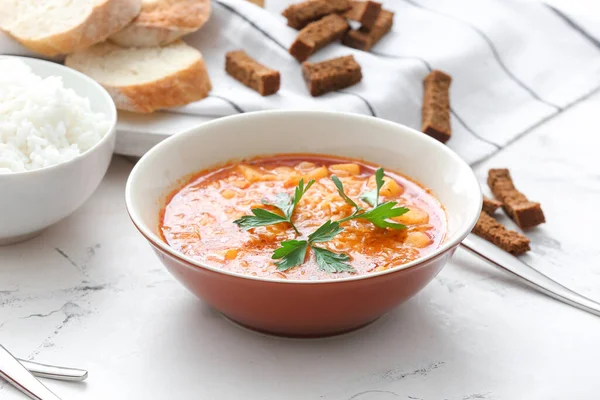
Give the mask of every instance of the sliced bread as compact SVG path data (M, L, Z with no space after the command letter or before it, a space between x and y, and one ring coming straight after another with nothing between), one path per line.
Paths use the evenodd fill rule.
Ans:
M67 56L65 65L80 71L94 79L107 89L120 110L148 113L158 109L183 105L206 97L211 89L211 83L201 53L183 42L179 41L164 47L123 48L109 42L98 44L88 49Z
M111 36L110 40L124 47L148 47L165 45L174 41L186 34L194 32L204 25L210 16L211 10L210 0L143 0L141 12L127 27Z
M252 3L253 3L258 6L264 8L265 6L265 0L247 0Z
M138 14L141 8L141 0L47 0L43 1L35 0L7 0L2 2L0 14L0 28L9 34L24 46L33 51L48 56L66 54L83 49L103 41L112 34L122 29L132 21Z

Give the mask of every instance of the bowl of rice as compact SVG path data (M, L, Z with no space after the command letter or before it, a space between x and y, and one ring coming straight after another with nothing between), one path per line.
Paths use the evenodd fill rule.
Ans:
M53 224L70 215L88 199L99 185L107 170L115 145L116 108L108 92L93 80L78 72L62 65L32 58L11 56L0 56L0 150L0 245L18 242L34 236Z

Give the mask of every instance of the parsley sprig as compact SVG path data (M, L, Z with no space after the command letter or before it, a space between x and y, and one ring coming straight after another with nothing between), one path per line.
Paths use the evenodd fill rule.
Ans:
M271 225L284 222L289 223L297 234L301 234L292 221L293 212L304 194L316 181L311 179L305 187L303 178L301 179L295 189L294 196L290 197L287 193L279 193L276 197L274 202L262 201L265 205L273 206L282 212L283 216L261 208L255 208L251 209L252 215L243 216L233 222L245 231L257 227Z
M319 269L330 273L345 272L356 272L348 262L351 258L345 253L336 253L314 244L327 242L333 239L345 229L339 225L352 219L363 219L380 228L405 229L405 225L389 221L389 219L404 214L410 210L405 207L396 207L398 202L389 202L379 203L380 191L384 184L384 170L380 168L375 172L376 189L363 193L359 198L374 208L366 210L349 197L345 192L343 185L337 176L331 176L339 194L345 202L354 208L354 212L350 215L337 221L328 220L308 236L307 240L288 240L281 242L281 246L274 251L272 258L276 263L278 270L285 271L299 265L303 264L309 249L313 251ZM292 198L288 194L282 193L277 195L275 201L271 203L263 201L264 204L274 206L282 212L283 216L260 208L253 208L251 211L253 215L244 216L233 222L245 230L284 222L289 223L297 234L301 234L292 221L292 215L301 198L314 183L312 179L305 187L303 179L301 179Z
M275 250L272 259L279 260L276 263L278 270L283 271L287 270L303 263L309 247L314 252L318 267L327 272L355 272L354 268L348 264L349 258L346 254L338 254L321 247L315 246L315 243L322 243L332 240L335 236L343 231L339 223L328 220L316 230L308 236L308 240L289 240L281 242L281 247Z
M387 202L379 204L380 191L384 183L384 172L383 168L379 168L375 173L376 189L364 193L359 197L374 208L369 210L365 210L345 194L342 182L334 174L331 178L336 186L338 192L345 202L355 208L353 214L338 221L341 223L353 219L363 219L367 220L379 228L406 229L405 225L393 222L389 222L388 219L402 215L410 210L405 207L396 207L398 202Z
M363 193L359 198L364 201L373 207L377 207L379 204L379 193L384 183L383 179L384 175L384 171L383 168L379 168L375 174L376 185L376 189Z

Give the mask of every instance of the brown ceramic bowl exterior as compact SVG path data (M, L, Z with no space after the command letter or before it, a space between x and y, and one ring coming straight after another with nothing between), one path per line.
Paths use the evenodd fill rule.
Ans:
M370 323L419 292L424 287L434 278L454 252L453 248L424 263L383 275L379 275L358 280L348 280L336 282L297 284L284 282L253 280L238 276L224 274L192 265L182 259L172 256L153 246L156 253L172 275L190 291L229 318L251 329L277 335L295 337L312 337L327 336L347 332Z
M452 255L458 245L470 232L480 212L482 199L479 184L470 167L448 148L420 132L379 119L347 114L313 111L269 111L224 118L200 126L193 130L173 136L155 147L137 163L128 180L126 191L126 203L134 225L149 242L170 273L193 293L229 318L249 328L278 335L301 337L327 336L358 328L373 321L417 293L433 279ZM314 281L289 280L278 278L263 278L230 272L188 257L171 248L162 240L158 231L160 211L169 192L181 186L181 177L229 160L266 154L287 153L291 148L295 152L344 156L374 162L386 168L404 173L429 187L446 207L449 229L445 242L434 252L408 264L366 275Z

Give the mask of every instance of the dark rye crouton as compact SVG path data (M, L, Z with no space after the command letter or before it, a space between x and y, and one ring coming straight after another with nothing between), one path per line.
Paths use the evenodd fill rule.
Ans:
M450 110L449 89L451 84L452 78L443 72L438 70L434 70L424 79L424 95L422 109L422 132L434 138L443 143L447 142L451 136Z
M340 39L349 28L348 24L344 18L336 14L331 14L318 21L311 23L300 31L296 39L289 49L289 53L301 62L306 60L311 55L320 49L333 42Z
M514 220L521 229L528 229L545 222L545 217L541 207L540 203L532 202L524 195L516 189L513 182L508 169L490 169L488 173L488 184L495 197L503 203L503 208L508 215Z
M483 196L483 203L482 207L483 211L491 215L495 213L497 209L501 207L502 203L496 200Z
M393 19L394 13L386 10L381 10L372 29L369 29L364 26L356 30L351 30L347 32L343 39L343 44L349 47L365 51L369 51L382 37L390 31L393 25Z
M355 61L353 56L350 55L329 60L318 63L314 63L304 62L302 66L303 75L312 96L319 96L328 92L342 89L354 85L362 80L361 66Z
M364 29L370 30L374 27L382 8L382 4L380 3L368 0L363 1L361 0L353 0L351 3L351 8L343 14L344 17L351 20L359 22Z
M250 57L242 50L228 52L226 55L226 64L225 68L227 73L245 85L257 91L263 96L274 94L280 89L280 73L259 63Z
M304 2L290 5L281 13L288 21L289 26L299 30L303 28L310 23L318 20L327 15L335 13L343 13L351 8L350 1L348 0L310 0Z
M506 251L514 255L520 255L530 250L530 240L523 235L515 231L507 230L506 228L485 212L481 212L480 216L472 232Z

